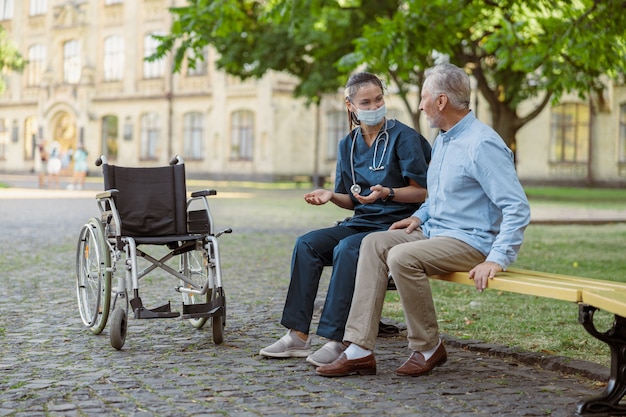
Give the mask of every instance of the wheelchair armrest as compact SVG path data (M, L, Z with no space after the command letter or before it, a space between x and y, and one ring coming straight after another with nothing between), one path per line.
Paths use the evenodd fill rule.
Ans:
M191 197L194 198L210 196L218 194L217 193L217 191L213 189L209 190L204 190L196 191L191 193Z
M97 200L103 200L101 199L111 198L118 195L119 194L119 190L115 189L111 189L97 194L96 197Z

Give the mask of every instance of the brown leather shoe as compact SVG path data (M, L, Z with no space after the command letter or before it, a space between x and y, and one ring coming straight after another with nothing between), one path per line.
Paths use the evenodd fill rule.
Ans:
M413 352L409 358L405 362L405 363L396 370L396 374L408 376L418 376L430 372L435 366L439 366L445 363L447 359L447 353L442 342L428 361L425 360L423 355L419 352Z
M368 375L376 375L376 361L373 353L363 358L348 360L344 352L335 361L329 364L321 366L316 369L316 374L327 377L336 377L345 376L353 374Z

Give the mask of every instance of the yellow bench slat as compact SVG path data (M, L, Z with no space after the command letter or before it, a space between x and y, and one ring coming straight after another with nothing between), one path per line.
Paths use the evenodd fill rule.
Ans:
M622 292L607 290L594 290L583 290L582 293L583 303L594 306L602 310L608 311L623 317L626 317L626 293Z
M488 281L488 288L491 289L555 299L571 302L584 303L626 318L626 283L598 280L555 274L513 269L507 271L499 274L493 279ZM429 278L473 286L474 282L470 279L467 272L456 272L448 274L432 276Z
M531 277L512 277L504 275L499 276L488 282L488 288L498 290L523 294L539 296L572 302L579 302L582 300L581 289L577 286L564 283L555 284L548 281L539 281L535 280ZM467 272L458 272L449 274L434 276L430 278L474 286L473 280L469 279Z
M570 282L583 287L603 288L619 290L626 290L626 284L621 282L578 277L556 274L510 268L505 272L500 274L510 276L536 277L537 279L548 280L556 282Z

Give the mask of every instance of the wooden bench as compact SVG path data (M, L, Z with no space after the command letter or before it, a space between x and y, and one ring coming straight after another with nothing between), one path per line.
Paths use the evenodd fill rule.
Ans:
M572 302L579 305L579 322L592 336L609 345L611 356L611 364L609 380L604 391L601 395L584 400L577 405L577 414L582 415L626 415L626 405L619 403L626 393L626 283L585 278L526 270L511 268L488 281L488 289L504 291ZM594 313L597 309L613 313L615 318L612 328L602 333L597 330L594 324ZM456 272L450 274L431 276L432 279L474 286L474 281L470 279L468 272ZM391 278L388 289L395 289Z

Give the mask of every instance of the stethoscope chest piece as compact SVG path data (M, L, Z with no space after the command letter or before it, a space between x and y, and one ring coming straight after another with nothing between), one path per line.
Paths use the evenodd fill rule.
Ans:
M355 183L350 187L351 194L360 194L361 190L362 190L360 185Z

